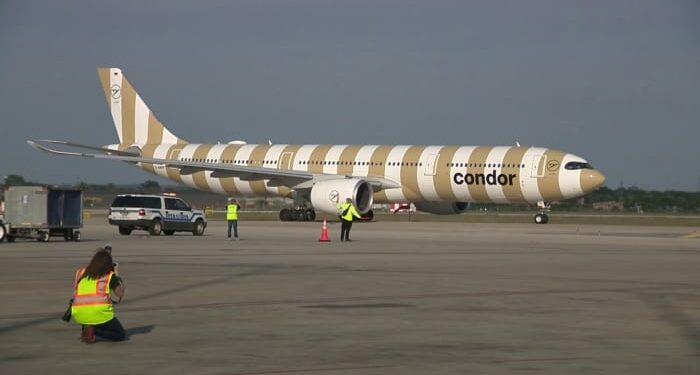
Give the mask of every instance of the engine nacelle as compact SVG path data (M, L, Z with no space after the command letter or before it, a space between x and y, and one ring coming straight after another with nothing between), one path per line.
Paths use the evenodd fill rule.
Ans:
M419 202L414 204L417 210L428 213L441 215L460 214L465 212L469 208L470 204L466 202Z
M343 202L348 198L352 198L359 213L363 214L367 212L371 209L373 202L373 191L372 187L367 181L359 179L334 179L330 180L323 180L315 183L311 190L310 199L314 209L325 212L329 214L338 214L337 204Z

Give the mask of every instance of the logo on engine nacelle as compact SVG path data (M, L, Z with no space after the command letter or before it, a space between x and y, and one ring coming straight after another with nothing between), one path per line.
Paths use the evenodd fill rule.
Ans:
M339 192L336 190L332 190L329 194L329 200L337 204L339 203Z

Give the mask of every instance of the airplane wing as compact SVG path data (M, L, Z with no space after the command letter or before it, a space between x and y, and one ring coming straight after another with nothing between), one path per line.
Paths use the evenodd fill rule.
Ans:
M122 161L132 163L154 164L179 169L181 175L188 175L203 171L212 171L211 176L215 178L230 177L237 177L243 180L270 180L268 186L286 186L296 189L302 189L311 188L316 181L343 178L352 178L352 176L313 173L304 171L270 168L264 168L222 163L209 163L153 158L145 158L133 153L113 150L98 147L73 144L68 142L44 140L40 141L27 140L28 144L34 149L59 155L74 156ZM358 177L370 182L375 192L385 189L400 188L399 184L391 180L382 177ZM40 144L40 142L44 143L59 144L65 146L84 148L90 150L99 151L99 153L73 152L57 150Z

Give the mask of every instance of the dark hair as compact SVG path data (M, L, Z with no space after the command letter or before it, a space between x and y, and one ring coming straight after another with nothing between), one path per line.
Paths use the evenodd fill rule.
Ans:
M113 262L111 254L103 248L98 248L92 259L86 267L83 276L80 278L96 279L103 276L108 274L113 268Z

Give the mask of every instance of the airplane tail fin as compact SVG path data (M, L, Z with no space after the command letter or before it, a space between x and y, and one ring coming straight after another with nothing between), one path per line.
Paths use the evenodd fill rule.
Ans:
M98 74L118 135L120 144L130 145L157 144L182 144L188 142L173 135L156 117L141 98L119 68L98 68Z

